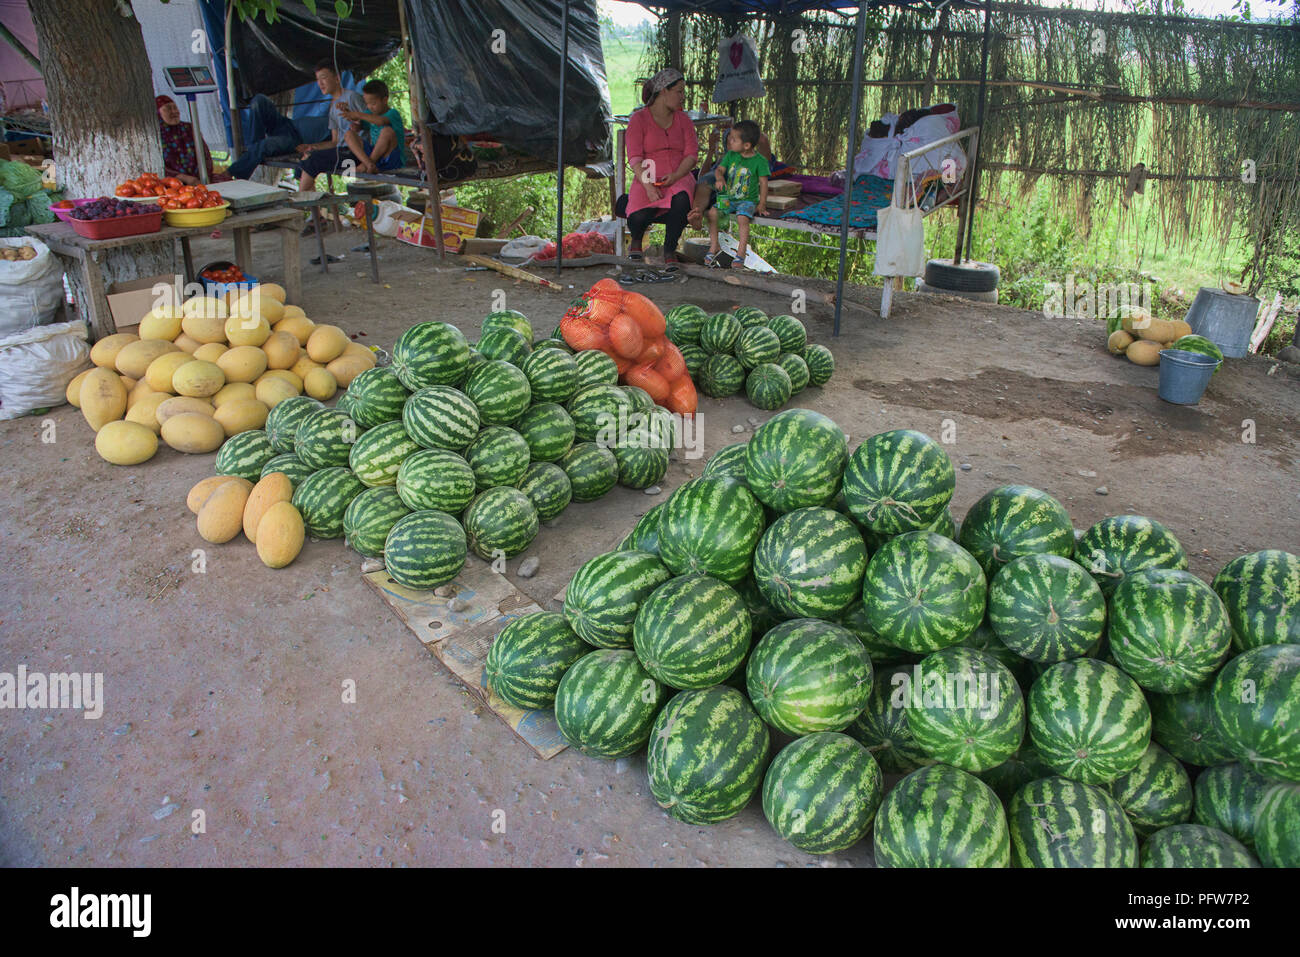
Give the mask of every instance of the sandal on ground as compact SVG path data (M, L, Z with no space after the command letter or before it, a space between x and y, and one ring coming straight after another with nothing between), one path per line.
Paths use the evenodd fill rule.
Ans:
M732 269L743 270L747 269L744 260L740 258L733 258L730 268Z
M644 259L643 250L641 246L637 245L630 248L628 252L627 258L634 262L642 262Z
M709 268L721 268L720 258L721 251L707 253L704 258L704 265Z

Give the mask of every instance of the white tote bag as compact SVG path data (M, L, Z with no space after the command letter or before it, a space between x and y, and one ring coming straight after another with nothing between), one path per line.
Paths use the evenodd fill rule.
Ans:
M716 84L712 98L714 103L723 103L745 98L762 97L765 92L759 72L757 49L754 39L744 35L722 38L719 44L719 58Z
M877 211L877 244L874 274L881 276L893 276L914 277L923 275L926 263L923 216L922 211L915 203L915 189L909 184L913 197L913 205L906 207L896 206L891 199L891 205Z

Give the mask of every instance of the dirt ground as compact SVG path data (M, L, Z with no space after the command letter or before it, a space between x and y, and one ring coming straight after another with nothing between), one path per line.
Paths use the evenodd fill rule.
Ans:
M248 543L208 546L205 572L192 570L199 539L184 499L191 484L212 473L211 456L187 457L166 449L141 468L116 469L94 455L91 432L76 410L64 405L49 414L58 441L43 444L41 417L0 423L0 528L7 552L0 576L0 672L103 672L105 711L98 721L53 709L0 711L0 865L705 865L858 866L871 863L867 845L824 859L798 853L769 830L756 801L735 819L709 829L679 824L658 809L648 791L643 757L604 763L568 750L548 762L537 758L430 656L360 578L361 559L336 541L312 543L286 571L266 570ZM848 310L840 339L832 341L829 309L815 306L805 317L813 340L833 346L838 368L827 388L805 391L797 403L832 415L855 442L881 430L908 426L945 439L959 473L953 509L958 518L984 492L1001 483L1028 483L1057 495L1081 529L1110 514L1138 512L1166 522L1186 546L1195 572L1207 579L1237 554L1269 546L1300 552L1300 371L1262 359L1230 361L1198 408L1171 407L1155 397L1156 372L1106 355L1099 324L926 296L901 295L888 322L877 318L875 291L858 290L872 311ZM497 291L548 334L571 299L608 271L566 271L564 295L437 261L434 253L382 241L382 285L372 285L353 231L328 242L347 257L323 276L307 263L315 242L303 243L306 312L388 349L406 326L429 318L454 322L473 338ZM703 466L679 455L658 498L619 487L598 503L571 506L509 569L515 585L545 605L584 560L617 544L639 515ZM701 422L709 455L768 417L740 399L701 401ZM663 308L689 300L711 311L739 303L732 286L694 279L645 288ZM279 241L256 237L256 273L279 279ZM747 293L743 300L771 313L789 311L788 299ZM541 558L537 577L521 581L513 572L531 554ZM347 680L356 682L356 703L342 703Z

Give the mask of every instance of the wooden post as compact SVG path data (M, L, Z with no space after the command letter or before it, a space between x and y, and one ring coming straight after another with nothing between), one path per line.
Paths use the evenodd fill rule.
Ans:
M398 5L401 40L404 49L409 51L412 79L410 90L413 126L418 124L425 161L425 181L428 194L428 203L421 221L422 232L428 217L429 205L433 207L434 227L436 234L436 247L441 261L446 259L446 250L441 213L440 191L431 135L428 124L428 116L423 100L423 94L419 68L414 53L407 26L406 7L409 0L401 0Z
M680 10L672 10L668 16L668 29L670 53L670 66L680 72L682 68L682 20Z
M918 106L922 107L928 104L933 95L936 82L937 70L951 6L946 4L940 12L938 21L932 36L930 58L925 83Z

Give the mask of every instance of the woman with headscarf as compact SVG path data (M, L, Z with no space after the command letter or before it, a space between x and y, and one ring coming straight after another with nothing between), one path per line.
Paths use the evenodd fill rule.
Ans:
M186 185L193 185L200 182L193 125L182 121L179 108L170 96L158 95L155 101L160 120L160 128L164 160L165 176L174 177ZM209 182L219 178L214 176L211 156L205 144L203 144L204 159Z
M642 239L652 222L663 222L665 226L664 257L666 265L676 265L678 240L687 223L695 182L691 172L697 162L699 146L694 125L683 111L685 83L682 74L674 69L664 69L643 85L642 96L645 107L634 112L630 118L626 136L626 148L633 174L626 207L627 224L632 237L629 259L642 259Z

